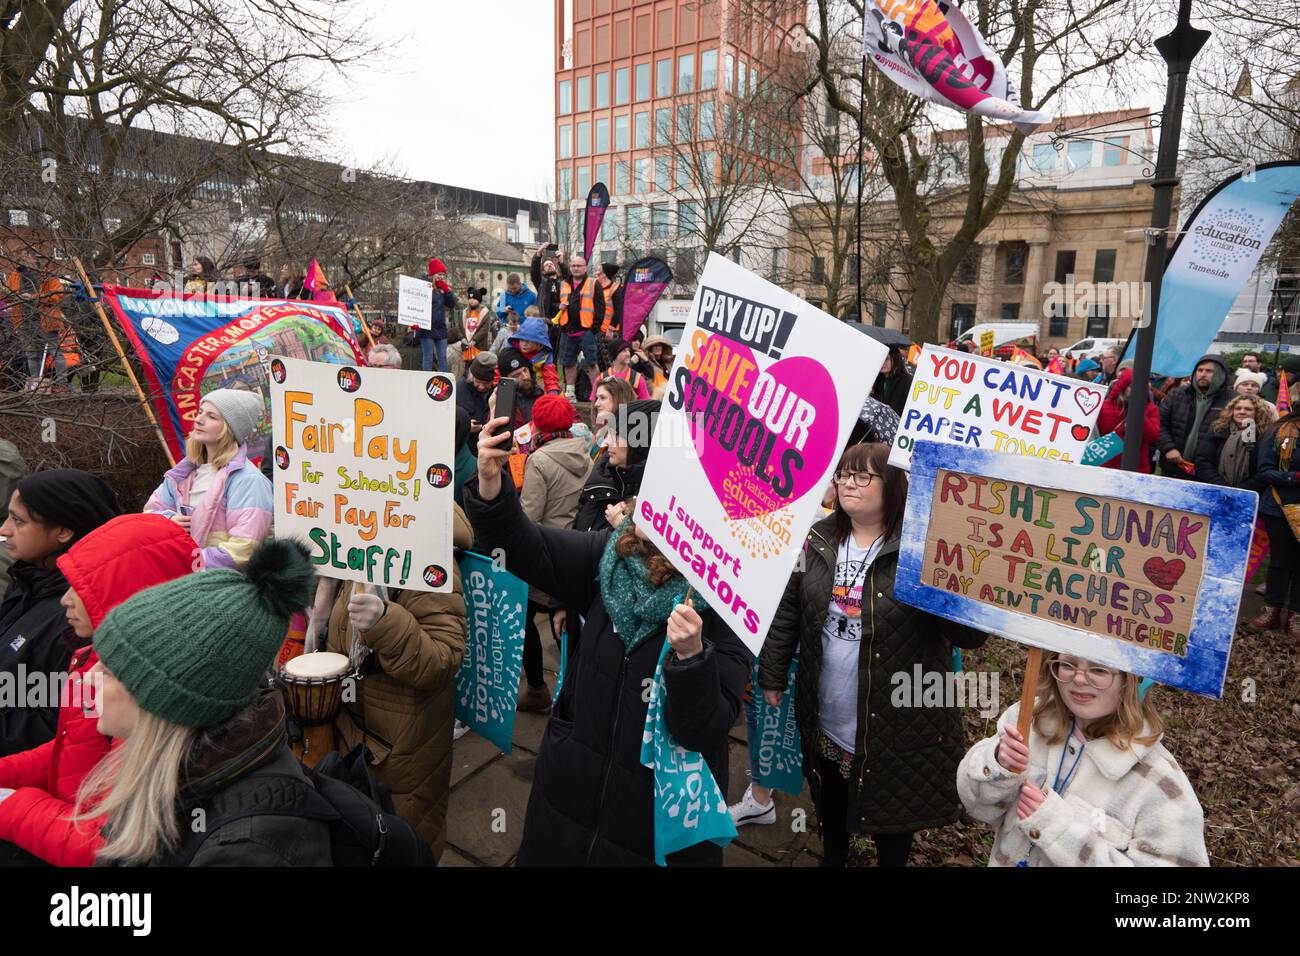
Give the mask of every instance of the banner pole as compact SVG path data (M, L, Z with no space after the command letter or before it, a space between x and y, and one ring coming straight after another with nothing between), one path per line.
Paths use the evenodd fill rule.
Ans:
M176 461L152 408L120 342L113 329L98 297L90 298L108 336L119 356L141 404L163 449L170 467L175 467ZM80 259L74 256L73 261L89 297L94 295L92 285L88 275Z
M367 324L358 306L355 305L355 299L350 288L350 284L345 284L345 293L349 301L354 303L353 307L355 308L356 316L360 322L364 333L369 344L372 349L376 346Z

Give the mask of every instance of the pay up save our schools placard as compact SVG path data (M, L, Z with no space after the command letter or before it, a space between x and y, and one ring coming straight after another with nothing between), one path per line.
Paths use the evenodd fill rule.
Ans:
M927 345L923 348L890 456L889 463L908 470L915 441L932 440L972 448L1050 460L1080 462L1097 419L1104 396L1104 389L1027 367Z
M700 282L656 426L634 518L643 531L707 602L757 654L848 436L886 354L884 346L724 258L711 254Z
M924 441L916 444L895 591L898 599L942 616L1040 648L1067 653L1197 693L1219 697L1225 677L1258 500L1254 492L1165 478L1027 458Z
M319 575L409 590L451 591L454 416L453 383L449 375L317 363L275 356L270 363L275 500L274 525L277 538L296 538L306 543Z

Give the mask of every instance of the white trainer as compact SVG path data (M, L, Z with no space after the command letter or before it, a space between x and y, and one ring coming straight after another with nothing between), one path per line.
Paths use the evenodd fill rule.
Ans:
M774 799L766 805L758 803L753 794L751 785L746 790L741 801L728 808L736 827L751 824L769 825L776 823L776 809Z
M458 719L454 721L453 740L458 740L471 730L470 726L462 723Z

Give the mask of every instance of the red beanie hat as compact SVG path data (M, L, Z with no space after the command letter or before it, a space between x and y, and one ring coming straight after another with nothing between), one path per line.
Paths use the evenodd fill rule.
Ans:
M447 273L447 269L440 259L434 257L429 260L428 269L428 275L431 276Z
M575 422L575 412L568 400L561 395L549 394L539 397L535 402L533 408L533 422L536 429L545 434L570 430Z

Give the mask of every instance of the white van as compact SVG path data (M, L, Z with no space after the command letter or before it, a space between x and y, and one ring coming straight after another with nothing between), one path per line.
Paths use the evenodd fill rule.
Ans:
M1107 349L1113 347L1121 351L1123 350L1126 340L1121 338L1086 338L1076 342L1067 348L1062 350L1061 354L1064 358L1071 359L1097 358Z

